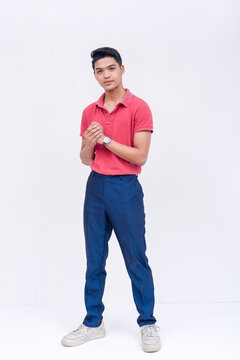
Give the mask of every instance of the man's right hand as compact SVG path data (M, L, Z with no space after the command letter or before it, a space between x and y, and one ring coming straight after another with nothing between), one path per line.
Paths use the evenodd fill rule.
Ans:
M84 133L84 138L93 145L95 146L97 142L97 139L104 134L103 127L100 123L96 122L92 122L89 126Z

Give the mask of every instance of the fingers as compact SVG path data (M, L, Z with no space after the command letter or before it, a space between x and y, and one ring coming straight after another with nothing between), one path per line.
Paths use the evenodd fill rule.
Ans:
M89 135L88 140L92 140L96 139L102 135L102 131L103 130L99 129Z
M103 129L103 128L99 123L95 122L93 123L91 123L87 129L87 131L91 134L99 130L100 129L104 130Z
M96 122L92 122L89 126L88 129L90 130L99 128L103 129L103 127L100 123Z
M103 127L100 123L96 122L92 122L86 130L84 134L84 136L87 140L93 144L96 144L97 139L101 136L103 135Z
M103 135L103 130L101 129L92 129L87 132L86 130L85 138L90 142L95 145L97 141L98 138Z
M91 137L96 134L100 133L100 131L102 130L93 128L91 129L87 129L85 133L85 136L86 138Z
M86 131L86 135L91 136L94 134L97 134L101 132L102 130L103 132L103 127L98 123L96 122L94 122L90 124Z

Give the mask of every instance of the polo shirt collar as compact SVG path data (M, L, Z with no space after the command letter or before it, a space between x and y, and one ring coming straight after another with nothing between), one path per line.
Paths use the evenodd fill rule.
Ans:
M131 100L133 95L128 88L125 88L123 89L127 90L123 98L119 103L123 104L126 108L128 106ZM97 101L95 106L104 107L103 103L105 92L104 92Z

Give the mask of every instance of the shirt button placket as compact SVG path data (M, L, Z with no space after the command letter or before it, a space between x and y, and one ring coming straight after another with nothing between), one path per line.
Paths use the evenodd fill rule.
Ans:
M106 121L107 126L108 124L109 121L108 120L108 111L105 111Z

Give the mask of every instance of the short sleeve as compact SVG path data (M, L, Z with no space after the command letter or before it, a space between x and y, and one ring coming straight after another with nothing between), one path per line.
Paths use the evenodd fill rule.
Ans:
M80 137L81 135L84 139L84 133L86 130L88 126L87 125L87 121L86 117L85 110L83 110L81 122L80 131Z
M152 134L153 132L153 119L151 110L148 104L144 101L138 106L138 107L135 114L134 125L134 134L139 131L146 130L151 130Z

